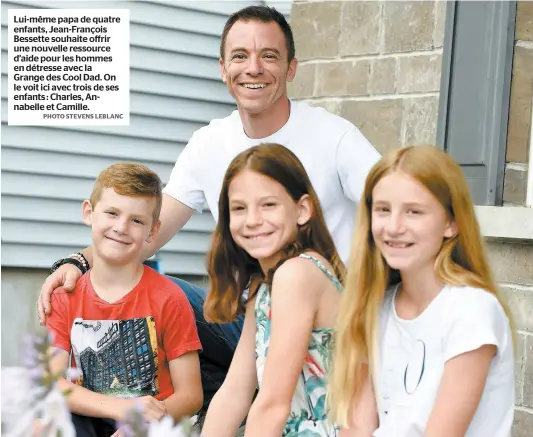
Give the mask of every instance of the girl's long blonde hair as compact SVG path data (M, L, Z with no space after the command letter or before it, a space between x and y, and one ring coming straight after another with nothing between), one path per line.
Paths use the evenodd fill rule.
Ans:
M435 262L435 274L444 284L481 288L496 296L507 314L514 336L514 326L509 309L500 296L491 274L468 186L460 166L448 155L437 147L410 147L391 151L373 167L367 178L358 214L357 222L347 274L346 285L342 300L337 324L332 373L330 377L328 398L331 410L330 418L334 422L348 427L351 403L358 396L366 380L374 383L377 366L377 332L379 313L387 287L399 280L399 273L388 266L375 245L371 231L372 194L375 186L385 175L398 171L413 177L431 192L455 222L458 232L454 237L444 240Z

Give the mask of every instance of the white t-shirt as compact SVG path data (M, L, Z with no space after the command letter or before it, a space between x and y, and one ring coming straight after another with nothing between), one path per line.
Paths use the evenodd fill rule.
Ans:
M488 344L497 346L497 353L491 363L485 387L477 410L464 437L510 437L513 420L515 394L513 344L511 331L506 314L495 296L481 289L459 286L445 286L420 316L410 320L400 319L396 313L394 301L398 287L388 291L385 298L380 317L379 365L376 392L380 426L374 433L374 437L423 437L436 397L446 362L450 359Z
M253 146L263 143L278 143L288 148L299 158L307 172L321 203L327 225L332 235L340 255L345 263L348 258L354 220L355 206L360 200L366 178L371 168L379 159L380 155L352 123L319 107L313 107L304 102L291 101L291 110L289 120L280 130L268 137L260 139L251 139L246 136L238 111L223 119L217 119L195 132L179 157L163 192L200 213L206 200L215 219L218 219L218 202L224 175L233 158L241 152Z

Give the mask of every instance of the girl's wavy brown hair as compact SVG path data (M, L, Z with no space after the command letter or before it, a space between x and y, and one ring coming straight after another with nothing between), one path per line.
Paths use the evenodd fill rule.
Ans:
M205 319L211 322L222 323L229 322L244 311L243 293L252 280L256 278L271 284L273 273L285 261L306 251L315 251L324 257L332 266L339 281L343 282L345 270L325 222L319 200L306 172L300 161L290 150L278 144L262 144L246 150L233 159L225 174L219 200L218 222L212 238L212 243L207 259L207 268L210 279L210 286L204 307ZM274 268L264 275L257 260L252 257L234 242L230 232L229 186L234 178L246 169L268 177L282 185L294 201L298 202L304 195L308 195L312 208L311 216L307 223L299 227L295 239L282 250L282 258ZM256 290L250 290L249 299L254 296Z

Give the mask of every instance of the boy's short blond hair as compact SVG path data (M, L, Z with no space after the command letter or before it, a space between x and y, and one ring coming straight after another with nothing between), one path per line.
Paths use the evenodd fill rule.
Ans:
M90 198L90 202L93 210L101 197L103 189L108 188L113 188L117 194L126 196L137 197L148 197L156 199L156 205L153 212L153 223L156 223L159 219L162 203L162 182L158 175L147 167L143 165L132 163L118 163L108 167L101 172L97 178Z

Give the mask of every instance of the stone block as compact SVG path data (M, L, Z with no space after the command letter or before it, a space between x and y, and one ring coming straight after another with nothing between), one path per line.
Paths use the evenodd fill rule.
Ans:
M523 388L524 378L525 358L525 354L526 336L522 334L516 333L516 344L515 367L515 401L516 405L522 405L523 401Z
M325 99L327 100L313 101L308 102L310 105L315 106L322 107L333 114L340 115L341 111L341 101L339 100L331 100Z
M298 3L293 5L291 15L291 25L295 40L296 50L296 57L301 60L316 58L331 58L337 56L338 52L338 45L340 30L340 20L341 2L333 1L309 3Z
M369 91L370 95L383 94L393 94L396 92L397 76L397 59L393 57L389 58L377 58L372 60L371 74L370 78Z
M438 106L439 100L438 96L432 96L428 97L408 98L403 99L403 121L402 126L403 138L402 145L407 146L430 145L434 145L436 141L436 133L438 113Z
M527 331L533 333L533 290L522 290L514 288L511 285L501 288L502 295L508 304L515 322L516 328L523 331Z
M357 101L342 101L341 116L349 120L357 126L377 150L382 154L391 149L401 146L402 101L402 99L385 99L383 100Z
M514 421L513 419L512 437L531 437L532 435L531 431L533 430L533 414L525 411L519 410L515 410Z
M446 19L446 10L447 2L443 0L438 0L436 3L436 8L435 15L436 23L434 33L434 44L435 48L439 48L444 46L445 27Z
M506 162L514 162L527 163L531 122L531 116L533 97L533 47L525 47L515 46L512 77L509 114L509 119L506 158Z
M512 283L523 285L533 285L533 242L527 243L513 243L494 241L487 241L486 246L490 262L495 279L499 282Z
M380 19L380 2L374 1L351 1L343 3L341 17L341 31L339 45L339 53L341 56L352 55L366 55L379 53L380 37L379 33Z
M531 0L527 1L523 0L519 0L517 3L516 21L515 34L515 39L518 40L529 41L533 41L533 3Z
M368 88L370 69L370 60L362 60L360 61L346 61L321 63L317 64L316 81L316 96L362 96L368 94Z
M434 54L432 55L418 55L398 58L399 65L398 78L398 92L401 93L439 91L441 74L442 58L442 54Z
M429 50L434 48L433 36L435 27L435 1L385 1L383 4L383 14L384 36L382 53L407 52L423 50Z
M288 84L288 94L291 98L298 99L308 97L312 97L314 92L316 71L316 64L300 64L297 68L296 74L294 80Z
M504 183L503 202L524 205L526 199L527 183L527 171L510 168L506 168L504 178Z
M527 335L525 343L525 350L524 357L525 363L523 375L524 380L523 387L523 398L522 402L523 406L528 407L533 407L533 335Z

